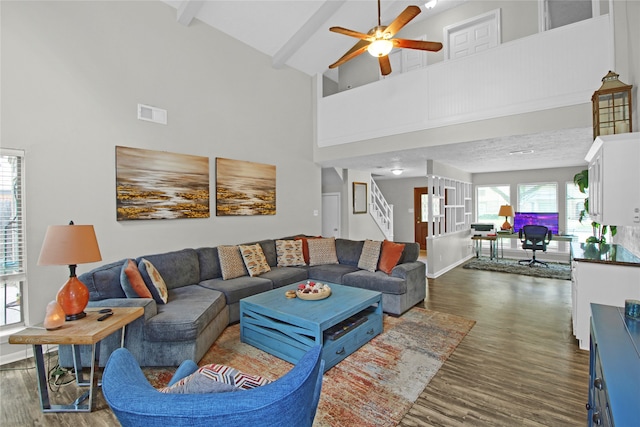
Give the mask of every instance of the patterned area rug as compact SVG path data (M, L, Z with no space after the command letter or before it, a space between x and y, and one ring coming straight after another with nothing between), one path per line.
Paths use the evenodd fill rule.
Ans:
M384 315L384 332L324 374L320 401L314 424L319 427L338 426L396 426L439 369L474 325L476 321L415 307L398 318ZM240 341L238 324L228 327L204 356L199 365L214 363L227 365L250 374L258 374L274 380L282 376L292 368L291 364ZM144 368L145 375L155 387L162 387L169 381L174 369L154 368Z
M519 265L517 260L509 259L490 260L489 258L480 257L480 258L471 260L463 265L463 268L468 269L482 270L508 273L532 276L536 277L569 280L571 279L570 264L564 264L548 262L548 268L542 265L538 265L531 267L527 265Z

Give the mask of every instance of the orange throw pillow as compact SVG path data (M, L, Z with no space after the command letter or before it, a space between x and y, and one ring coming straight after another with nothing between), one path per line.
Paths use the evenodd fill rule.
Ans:
M393 269L397 264L401 257L405 246L405 244L401 244L392 242L387 240L383 240L378 268L378 269L385 272L385 273L390 274Z
M125 263L123 267L124 276L121 274L121 285L127 297L153 298L143 279L141 274L137 266L133 260L129 259Z

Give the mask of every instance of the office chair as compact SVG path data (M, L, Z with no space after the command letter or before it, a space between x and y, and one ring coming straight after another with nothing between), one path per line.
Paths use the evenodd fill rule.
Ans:
M533 254L531 259L521 260L518 261L519 264L528 264L530 267L536 264L540 264L548 267L547 263L536 259L536 251L539 250L545 252L548 244L552 238L552 233L547 227L539 225L524 225L519 231L519 239L521 240L523 249L532 249Z

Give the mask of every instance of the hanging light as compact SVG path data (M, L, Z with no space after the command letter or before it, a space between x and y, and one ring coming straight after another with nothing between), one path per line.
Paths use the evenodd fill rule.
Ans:
M377 39L370 44L367 49L370 55L377 57L381 57L385 56L389 54L393 47L393 42L389 40L385 39Z
M395 168L397 169L391 169L391 171L394 175L398 176L402 174L403 173L403 169Z

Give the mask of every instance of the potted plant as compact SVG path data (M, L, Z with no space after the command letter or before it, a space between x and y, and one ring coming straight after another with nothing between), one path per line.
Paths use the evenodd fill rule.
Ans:
M609 229L612 237L616 235L617 231L617 227L613 225L609 226L592 221L591 224L593 232L593 236L591 236L586 239L586 243L598 243L601 245L606 245L606 234ZM588 168L574 175L574 184L578 186L580 192L585 194L589 184L588 177ZM584 200L584 209L580 211L579 218L579 222L582 222L587 215L589 208L589 199L587 196Z

